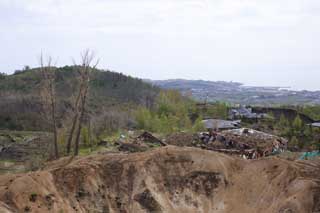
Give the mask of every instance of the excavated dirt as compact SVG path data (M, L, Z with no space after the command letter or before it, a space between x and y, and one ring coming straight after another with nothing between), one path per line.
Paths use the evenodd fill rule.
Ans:
M199 139L200 140L198 135L190 133L178 132L180 133L174 133L168 136L165 141L167 144L177 146L185 146L190 147L195 146L199 143Z
M79 212L131 213L142 212L175 212L194 213L221 212L252 213L257 212L299 213L320 212L320 162L310 162L306 161L294 162L273 157L250 161L210 151L193 148L167 146L146 152L130 154L110 153L72 159L65 158L52 163L42 171L25 174L0 176L0 212L56 212L60 213Z

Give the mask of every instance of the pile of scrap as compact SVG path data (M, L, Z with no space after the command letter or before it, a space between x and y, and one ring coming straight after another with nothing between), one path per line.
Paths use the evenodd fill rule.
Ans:
M154 147L162 146L166 146L167 144L162 141L151 134L152 133L147 132L143 132L142 134L135 138L131 140L123 141L119 140L118 145L120 146L118 147L119 151L128 152L142 152Z
M206 133L202 133L201 137L200 137L203 142L202 148L212 150L229 154L234 154L239 155L247 159L253 159L283 152L287 149L287 145L288 141L286 139L273 135L251 129L241 128L242 129L227 130L219 133L215 132Z

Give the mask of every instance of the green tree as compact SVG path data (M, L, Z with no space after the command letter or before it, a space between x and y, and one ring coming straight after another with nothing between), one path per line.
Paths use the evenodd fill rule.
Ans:
M320 106L318 105L316 106L305 106L302 111L302 113L303 113L315 120L320 120Z
M281 114L279 121L276 126L277 126L277 127L280 131L280 135L283 136L290 136L290 124L288 120L284 115L285 114Z
M165 133L165 134L170 132L170 129L168 117L165 115L161 115L159 119L159 127L157 129L158 132Z
M156 100L156 104L152 109L142 108L138 109L135 114L135 119L137 123L137 128L144 129L149 131L167 134L174 132L181 131L191 131L193 126L191 119L196 113L195 102L189 99L182 96L179 92L171 90L161 91Z
M144 129L148 130L150 128L151 122L153 118L152 114L151 114L150 110L141 107L141 108L138 109L135 114L135 119L137 123L137 125L139 129Z
M297 115L293 122L292 126L294 131L294 134L297 135L301 135L304 129L303 126L303 122L300 117L301 116Z
M285 114L281 114L278 124L278 125L280 128L283 127L288 127L290 125L288 119L283 115Z

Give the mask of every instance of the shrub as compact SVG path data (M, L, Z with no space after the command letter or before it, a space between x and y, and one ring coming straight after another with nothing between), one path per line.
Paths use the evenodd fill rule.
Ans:
M202 119L200 116L195 122L192 128L192 131L195 132L201 132L206 130L206 129L202 121Z

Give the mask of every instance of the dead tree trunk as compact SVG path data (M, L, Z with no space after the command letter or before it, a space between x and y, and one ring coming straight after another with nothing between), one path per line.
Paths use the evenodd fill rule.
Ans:
M74 155L78 155L79 151L79 147L81 131L83 123L85 112L86 111L85 108L87 96L88 88L89 84L88 83L87 87L84 92L81 103L81 111L78 124L78 128L76 134L75 147L74 151Z
M42 76L42 84L43 88L41 88L41 95L43 100L44 108L44 113L50 122L51 130L54 136L53 144L54 150L54 155L55 159L59 159L58 140L57 120L56 113L56 104L55 83L55 69L52 65L52 59L53 58L49 57L46 65L44 65L44 62L42 54L40 58L40 63L41 67L40 68Z
M67 154L70 154L71 150L71 146L73 137L77 122L78 122L79 114L79 104L81 96L82 84L82 82L80 85L79 92L76 99L74 109L75 109L75 113L72 122L72 124L70 132L68 138L66 150L67 150Z
M95 55L88 50L86 50L82 56L82 64L79 69L79 71L82 83L82 88L80 94L81 94L80 101L80 108L79 106L80 111L80 115L78 119L78 127L76 133L76 137L74 149L74 156L78 155L79 151L79 148L81 131L83 124L84 120L84 116L86 112L86 106L88 97L88 93L90 80L90 76L91 72L95 69L98 64L98 59L96 63L93 67L90 66L93 61Z
M76 124L78 120L78 114L77 112L74 116L72 123L71 130L68 137L66 151L67 149L67 154L70 154L71 150L71 146L74 132L75 130Z
M56 120L56 103L54 91L54 86L52 80L50 84L50 88L51 106L52 124L53 131L54 137L54 148L55 158L57 159L59 158L58 143L58 136Z

